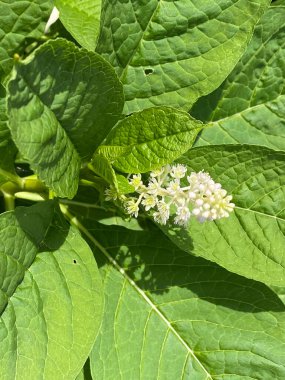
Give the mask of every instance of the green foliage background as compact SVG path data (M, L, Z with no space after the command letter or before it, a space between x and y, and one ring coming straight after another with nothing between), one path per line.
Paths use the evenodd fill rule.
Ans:
M285 309L284 300L285 278L285 166L284 155L285 1L253 0L160 0L46 1L0 0L0 199L0 380L39 380L86 379L119 380L200 380L249 379L268 380L285 378ZM192 219L186 230L171 222L166 226L156 226L146 213L136 219L128 219L117 203L105 202L104 191L111 184L120 195L134 192L127 180L128 173L146 173L174 161L187 165L189 172L205 170L231 194L236 206L230 218L201 224ZM44 29L54 5L60 10L60 18L44 36Z

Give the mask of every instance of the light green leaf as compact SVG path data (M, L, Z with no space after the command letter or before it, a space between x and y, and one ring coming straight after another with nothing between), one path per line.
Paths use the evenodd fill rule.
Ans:
M45 26L52 8L52 1L48 0L27 0L23 1L7 0L0 0L0 13L2 19L0 29L0 71L7 74L13 66L13 58L14 53L20 53L26 38L39 39L43 33Z
M106 302L103 323L91 354L90 361L93 378L97 380L130 379L165 380L181 379L212 380L260 379L264 380L281 379L285 376L285 329L285 320L284 305L272 291L262 284L230 273L217 265L203 259L194 257L180 250L158 231L130 231L124 228L103 226L89 221L87 226L92 230L95 255L99 261L103 278Z
M77 375L76 380L92 380L91 372L90 370L90 366L89 357L88 359L78 376Z
M180 228L171 224L161 228L179 247L188 252L215 262L231 271L252 279L258 280L270 285L285 286L285 259L284 255L285 239L285 153L274 151L263 147L227 145L229 146L213 146L193 149L178 161L187 165L190 171L196 171L204 170L209 173L215 182L219 182L233 197L233 201L236 205L234 212L227 218L212 222L201 224L192 218L188 229Z
M102 311L102 298L100 277L91 251L76 229L63 224L60 216L55 216L48 230L43 225L45 204L41 209L42 213L37 212L37 204L32 211L28 209L29 219L25 218L25 208L21 209L15 217L14 211L0 215L1 267L0 276L1 280L0 301L0 378L4 380L28 380L33 379L58 380L75 378L82 367L91 348L99 328ZM39 248L33 241L37 241L41 234L46 246L52 245L49 250L39 253ZM46 202L46 212L50 211L50 203ZM29 236L24 231L27 227L29 231ZM42 226L38 230L38 223ZM22 218L18 218L22 212Z
M124 0L116 1L104 0L102 8L101 29L97 50L116 67L124 86L126 102L125 112L130 113L156 105L168 105L188 110L193 103L200 97L209 93L218 87L231 71L243 53L251 37L253 28L256 23L269 4L269 0L226 0L220 1L212 0L194 1L178 0L174 1L158 0L151 0L140 2L133 0Z
M126 194L133 193L135 190L134 186L132 186L129 182L127 178L122 175L116 174L116 177L118 186L119 194Z
M108 184L113 185L117 190L118 188L117 178L115 172L110 163L109 160L102 155L100 154L94 154L91 164L93 169L95 173L104 179Z
M257 26L252 40L244 56L227 79L220 88L210 95L198 101L191 113L201 120L210 121L211 127L204 130L197 145L218 144L237 144L242 143L262 145L279 150L285 150L285 55L284 42L285 26L284 22L285 14L285 6L269 8L261 19Z
M95 50L97 38L99 33L100 24L101 4L101 0L55 0L55 4L59 11L60 19L64 26L80 45L85 48L89 50Z
M130 173L140 173L149 171L160 167L172 161L191 148L198 133L204 125L190 117L187 113L168 107L154 107L134 114L120 121L108 136L105 142L106 146L100 146L98 152L106 157L113 162L114 167L123 172Z
M73 44L61 39L46 43L37 49L33 56L18 65L14 77L9 86L10 95L9 99L10 119L9 123L13 139L21 153L30 161L31 166L45 183L53 189L58 196L72 198L75 194L77 189L80 164L80 157L84 160L91 158L92 154L119 118L123 105L122 87L113 70L108 63L95 53L79 49Z

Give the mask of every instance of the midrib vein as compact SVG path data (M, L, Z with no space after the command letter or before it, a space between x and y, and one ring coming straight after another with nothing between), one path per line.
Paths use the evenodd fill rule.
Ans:
M145 33L147 30L150 24L160 5L161 5L159 0L158 0L155 8L149 19L149 20L145 28L142 32L141 36L138 41L137 45L135 46L131 55L121 73L120 78L120 79L123 83L128 69L128 67L129 65L137 51L139 46L140 46L141 42L144 38Z
M129 276L126 272L118 263L108 252L93 236L78 220L77 218L70 215L69 212L64 212L69 216L70 222L78 228L82 233L86 235L86 236L104 255L112 264L125 278L129 283L136 291L151 307L155 312L167 326L169 330L173 333L180 342L186 349L187 351L199 365L206 375L209 380L213 379L211 375L202 364L195 355L194 351L191 349L185 341L178 333L162 313L156 306L137 285Z

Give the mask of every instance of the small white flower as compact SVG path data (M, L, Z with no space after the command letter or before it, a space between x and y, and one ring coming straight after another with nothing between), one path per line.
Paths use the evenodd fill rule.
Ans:
M136 190L137 190L144 185L143 184L141 177L141 174L136 174L138 175L133 175L131 179L130 178L129 182L135 189Z
M178 207L176 212L176 216L174 220L174 223L182 226L186 227L189 221L191 214L189 208L186 206L182 206L184 207Z
M158 212L154 213L156 216L158 223L165 224L169 218L170 214L170 206L166 203L162 201L159 201L157 205Z
M180 179L184 177L187 171L187 168L183 165L179 164L177 165L172 167L170 174L173 178Z
M139 207L139 205L136 199L129 199L125 204L126 209L128 213L128 214L132 215L136 217L138 217Z
M142 203L145 207L146 212L147 211L150 210L150 209L155 207L157 202L157 198L155 196L148 194L144 194L144 198L142 202Z
M166 189L170 195L173 195L178 194L176 193L180 191L180 180L176 179L175 180L170 182L168 187Z
M154 171L150 172L150 176L153 177L157 177L161 176L164 172L164 167L159 168L161 169L153 170Z
M105 193L105 199L106 201L110 201L117 200L119 196L116 190L113 186L110 186L110 187L106 189L104 193Z
M151 171L148 183L145 185L142 180L141 174L137 174L133 175L129 182L139 194L139 198L128 198L124 195L124 201L116 192L113 188L107 189L105 193L107 200L114 200L119 197L123 202L128 213L136 217L138 216L140 202L146 211L153 209L153 217L156 222L162 224L166 224L170 216L170 205L175 214L174 223L186 227L189 221L191 215L201 222L216 220L222 218L228 217L235 206L231 201L232 197L222 188L220 183L215 183L208 173L201 171L197 173L192 172L187 178L189 185L181 188L181 179L185 177L187 169L184 165L177 164L173 166L167 165L158 170Z

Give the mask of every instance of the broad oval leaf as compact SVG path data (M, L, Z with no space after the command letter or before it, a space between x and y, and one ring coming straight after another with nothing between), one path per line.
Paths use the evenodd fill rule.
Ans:
M263 145L274 149L285 150L285 64L285 52L284 45L285 27L284 23L285 13L285 6L277 6L268 9L256 27L253 38L245 54L221 87L207 97L200 99L191 111L194 116L204 121L209 121L211 127L204 130L198 142L198 146L210 144L237 144L241 143Z
M216 182L220 182L225 189L233 196L233 201L236 205L234 212L228 218L202 224L192 218L188 229L180 228L170 225L161 227L168 237L184 250L195 255L201 256L218 264L231 271L252 279L258 280L270 285L283 286L285 285L285 193L285 153L274 151L263 147L226 145L195 148L178 160L187 165L190 171L206 170Z
M99 32L100 26L101 0L85 0L81 1L75 0L55 0L55 4L59 11L59 15L60 19L64 26L80 45L85 48L89 50L95 50L97 39Z
M2 19L0 30L0 76L9 72L13 64L13 55L16 53L20 53L26 38L37 39L41 37L44 31L45 25L52 8L52 0L28 0L24 1L4 0L0 0L0 12Z
M122 87L113 70L98 54L77 48L74 44L58 38L45 44L35 51L34 55L23 62L19 63L13 79L9 85L9 124L13 138L19 150L30 162L32 167L46 184L53 189L58 196L72 198L77 190L81 159L88 160L98 146L118 119L123 106L123 100Z
M169 107L153 107L134 114L120 121L110 133L105 142L106 146L100 146L97 152L102 154L113 162L114 167L123 172L130 173L146 172L164 165L171 162L189 149L193 144L198 133L204 125L190 116L186 113Z
M140 2L133 0L104 0L102 8L101 31L97 47L97 51L110 61L117 71L124 85L124 90L126 99L125 112L130 113L156 105L169 105L187 110L198 98L209 93L218 87L231 71L243 53L250 38L254 26L269 4L270 0L225 0L221 1L211 0L196 1L192 0L161 1L157 0L151 0Z
M60 217L56 215L48 227L45 218L50 211L50 203L47 207L40 205L40 211L37 205L30 208L22 208L16 216L14 212L3 213L0 217L1 253L0 258L1 264L0 277L1 281L0 294L0 378L4 380L28 380L32 379L59 380L76 377L84 363L99 329L102 311L101 281L92 252L77 230L62 224ZM42 247L52 246L48 250L40 252L37 244L43 237ZM29 218L24 217L27 211Z
M231 273L213 263L187 254L176 247L158 230L132 231L114 226L107 227L88 220L88 225L96 243L95 254L99 260L103 277L106 303L103 323L90 357L92 376L98 380L129 379L163 380L184 379L205 380L240 379L282 379L285 375L285 329L285 320L284 305L272 291L262 284ZM111 259L115 264L116 270L111 263Z

